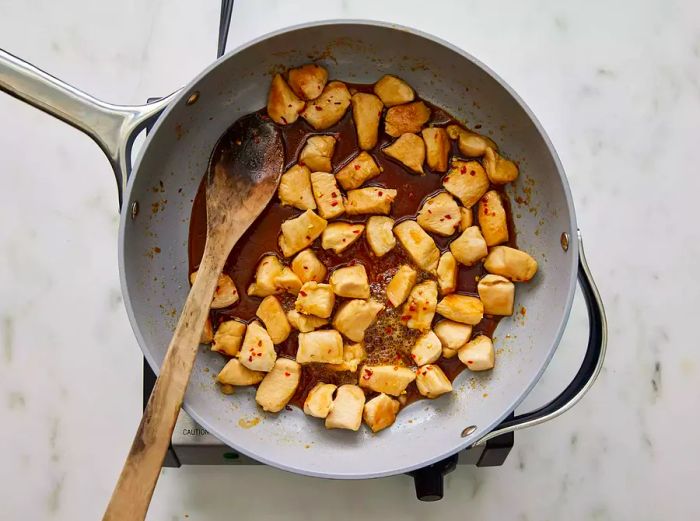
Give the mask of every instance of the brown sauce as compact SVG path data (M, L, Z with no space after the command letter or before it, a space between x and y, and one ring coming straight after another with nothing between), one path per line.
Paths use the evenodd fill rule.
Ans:
M223 271L233 278L241 300L229 309L211 310L210 315L215 329L221 321L237 318L246 322L253 320L261 298L248 296L246 290L253 281L258 262L265 254L276 254L283 259L276 245L281 225L285 220L299 214L299 210L283 205L275 198L233 249ZM395 139L381 132L378 144L369 152L382 170L381 174L363 185L393 188L399 191L389 215L395 219L415 218L424 200L429 196L441 190L444 174L432 173L425 164L426 175L421 176L410 173L405 168L382 153L381 149ZM382 258L375 257L363 237L340 254L321 249L319 238L311 247L331 273L335 268L355 263L362 263L367 271L372 294L384 302L384 290L399 265L412 262L399 244ZM379 316L377 322L366 331L365 344L369 363L394 363L411 367L410 350L419 333L400 324L397 310L387 307ZM291 125L280 126L285 147L285 169L295 164L307 137L320 134L333 135L337 140L331 164L335 173L356 156L359 150L350 108L341 121L325 131L316 131L301 118ZM357 383L357 373L332 371L322 364L303 365L300 383L290 403L301 408L308 392L318 381L336 384ZM193 202L189 235L189 272L195 271L201 261L206 235L206 212L204 178ZM469 268L460 265L457 292L477 296L477 279L486 274L482 264ZM456 356L450 359L441 358L437 363L452 382L465 367ZM428 125L443 126L459 122L443 110L424 101L430 107L432 115ZM484 334L491 338L501 317L485 317L473 330L473 336ZM285 342L275 347L279 355L294 358L296 354L298 333L294 330ZM510 238L506 245L516 247L516 235L508 196L501 192L506 211ZM447 238L432 235L440 251L445 252L457 234ZM413 382L409 385L404 405L422 398ZM285 293L278 296L285 310L293 309L295 296ZM365 222L369 215L341 216L340 221ZM371 93L372 85L347 84L348 88ZM460 157L456 142L452 142L451 157ZM347 299L336 298L336 306ZM369 399L373 393L365 389Z

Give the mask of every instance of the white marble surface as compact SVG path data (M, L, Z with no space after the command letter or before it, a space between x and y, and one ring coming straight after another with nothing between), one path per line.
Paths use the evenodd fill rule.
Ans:
M417 504L408 477L361 482L332 482L294 476L269 468L185 468L163 471L148 519L267 519L450 518L534 520L687 520L700 518L697 490L700 377L700 349L693 333L700 290L695 278L700 236L693 223L700 186L696 157L700 132L700 3L689 1L492 2L461 1L237 1L228 48L273 29L308 20L342 17L370 17L415 26L471 51L509 81L538 115L558 150L569 177L590 262L606 303L611 330L607 364L596 386L574 410L547 425L517 435L516 447L503 468L460 468L448 478L446 499L436 504ZM103 511L140 415L141 357L121 302L116 261L116 191L107 163L90 140L66 126L6 96L0 95L0 388L2 479L0 510L2 519L97 519ZM116 102L137 102L180 86L213 59L218 23L218 2L154 1L91 2L87 0L0 2L0 46L101 98ZM570 325L549 372L527 402L531 406L553 395L576 369L587 331L585 312L578 297Z

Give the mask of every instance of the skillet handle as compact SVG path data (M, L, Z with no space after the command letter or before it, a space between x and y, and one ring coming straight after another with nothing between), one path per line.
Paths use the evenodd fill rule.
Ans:
M547 404L531 412L518 415L501 423L497 429L486 435L476 442L474 446L483 445L489 440L507 433L541 424L554 418L569 410L582 398L591 387L596 379L603 365L607 343L607 322L602 301L587 264L584 252L581 234L578 231L579 251L578 279L587 307L590 329L587 349L581 366L571 382L559 395Z
M120 205L127 181L131 171L131 148L137 133L166 107L176 93L146 105L115 105L101 101L71 86L5 51L0 48L0 89L13 96L71 125L91 137L105 153L112 167L116 178Z

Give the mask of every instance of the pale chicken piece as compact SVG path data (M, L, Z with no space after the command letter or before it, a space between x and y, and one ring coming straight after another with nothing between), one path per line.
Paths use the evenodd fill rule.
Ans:
M480 228L487 245L491 247L508 241L509 237L506 214L500 194L496 190L491 190L484 195L479 202L477 214Z
M337 385L319 382L310 390L305 400L303 407L304 413L311 416L319 418L326 418L330 410L331 404L333 400L333 395L337 389Z
M327 318L331 315L335 302L335 296L330 285L311 281L303 284L298 294L295 304L295 311L309 315L314 315L321 318Z
M321 244L323 249L328 250L333 250L337 255L344 251L360 238L365 227L363 224L343 222L334 222L329 224L327 228L323 232Z
M345 211L345 203L341 192L337 185L335 175L323 172L312 172L310 176L313 194L318 208L318 212L321 217L325 219L331 219L342 215Z
M350 104L351 96L349 91L344 83L337 81L331 81L325 87L319 97L314 100L307 103L301 115L314 129L319 130L327 129L342 119Z
M357 431L362 423L362 414L365 403L365 395L361 388L355 385L346 384L341 386L337 389L335 398L332 403L328 414L325 421L325 427L328 429L345 429Z
M320 96L327 81L328 77L327 70L323 67L312 63L288 70L288 79L289 85L293 92L300 98L306 100L313 100Z
M423 174L423 164L425 160L425 145L422 138L416 134L408 133L404 133L390 145L382 149L383 153L392 158L400 162L413 172L419 174Z
M411 357L415 364L419 366L433 363L440 358L442 351L442 345L440 340L433 331L427 331L418 338L411 350Z
M296 361L301 364L312 363L340 364L343 360L343 341L341 335L335 330L331 329L329 330L318 330L306 333L299 333L298 342L298 348L296 356Z
M495 184L505 184L516 180L519 173L517 165L513 162L499 155L499 153L489 146L485 152L483 161L486 172L490 180Z
M448 158L451 145L446 130L439 127L431 127L422 129L422 135L426 150L426 160L429 168L435 172L445 172L448 167Z
M373 88L374 92L381 100L385 106L390 107L411 102L415 99L415 94L412 88L404 81L392 75L385 75L375 83Z
M294 394L299 383L301 372L301 365L294 361L286 358L279 358L275 363L273 368L263 379L258 387L255 398L257 403L267 412L278 412L285 407Z
M436 309L437 299L437 283L432 280L428 280L414 286L410 293L408 298L403 307L401 319L408 328L422 331L426 331L430 329Z
M416 385L420 394L432 399L452 391L452 384L439 366L430 364L419 368L416 377Z
M460 207L460 220L459 231L462 232L473 225L473 214L471 208Z
M218 278L217 283L210 306L211 309L221 309L235 304L239 299L239 295L236 287L231 277L225 274L220 274ZM190 280L191 284L194 284L197 274L197 270L190 275Z
M453 160L450 171L443 179L443 185L445 189L459 199L465 208L472 208L486 192L490 185L489 179L483 167L476 161L471 161Z
M388 394L393 396L397 396L401 395L409 384L415 380L416 376L415 372L411 369L406 367L395 365L383 365L371 366L365 365L360 369L359 386L378 392Z
M470 325L476 325L482 320L484 308L482 303L479 298L464 295L452 294L444 297L437 305L437 313L450 320Z
M485 314L503 316L508 316L513 315L515 287L511 281L504 277L499 275L489 274L480 279L477 286L479 297L483 304Z
M443 356L446 349L452 352L448 358L455 355L457 350L469 341L473 329L471 325L461 323L445 319L437 323L433 329L434 332L440 340L443 348Z
M454 292L457 288L458 272L458 264L453 254L449 251L442 254L439 261L437 271L437 280L440 292L443 296Z
M241 348L237 356L243 365L252 370L266 372L271 370L275 363L277 356L273 343L266 329L259 322L255 321L248 325L246 331Z
M269 295L280 293L281 289L277 283L279 277L283 274L284 267L276 255L267 255L261 259L256 269L255 280L248 288L247 293L251 296L265 297Z
M346 165L336 173L336 179L345 190L349 190L359 188L366 181L380 175L381 171L374 159L369 153L362 151Z
M327 221L316 214L311 210L307 210L297 217L285 221L281 226L281 233L279 239L279 245L285 257L289 257L311 245L316 238L320 236L327 226Z
M387 111L385 117L385 132L392 137L397 137L403 134L410 133L418 133L430 118L431 112L427 105L421 101L418 101L391 107Z
M346 211L348 215L375 214L390 214L391 206L397 195L397 190L378 187L369 187L365 188L361 188L348 191L347 196Z
M311 281L320 282L324 280L327 270L325 266L311 249L306 249L296 255L291 264L291 268L301 281L303 283Z
M200 337L200 344L210 344L213 342L214 332L210 317L207 317L202 333Z
M441 192L436 195L430 197L424 202L417 215L417 223L425 230L446 237L455 233L459 227L460 209L452 196L446 192Z
M211 350L230 356L236 356L239 352L240 348L242 344L246 329L246 324L235 320L229 320L220 323L214 335Z
M488 146L497 151L497 145L490 138L481 135L470 130L465 129L457 125L448 125L447 132L450 138L454 140L458 140L458 146L461 153L468 157L480 157L484 155Z
M308 138L299 158L299 162L313 171L330 172L332 167L331 160L334 150L336 141L335 137L327 135L316 135Z
M267 104L267 113L274 122L279 124L286 125L293 123L297 120L299 113L303 110L305 105L304 101L298 98L291 89L280 74L276 74L273 78L268 95Z
M427 234L417 222L412 220L407 220L400 223L394 227L394 233L404 249L406 250L413 261L417 266L426 271L435 274L440 256L440 252L431 236Z
M486 242L478 226L471 226L462 232L460 236L451 242L449 246L450 250L458 262L466 266L472 266L487 256L488 250Z
M291 327L288 321L285 313L278 299L271 295L264 298L259 305L257 310L256 315L264 324L271 339L274 344L279 344L285 341L291 332Z
M238 359L233 358L223 367L217 376L217 380L220 384L238 386L248 386L257 384L261 382L265 375L265 372L253 371L242 365Z
M383 104L379 97L372 94L358 92L352 96L351 101L353 114L359 147L364 150L370 150L377 144L379 126L383 108Z
M274 280L277 287L289 293L296 295L302 286L302 281L291 268L285 266L279 276Z
M310 169L306 166L297 165L293 166L281 176L278 192L279 199L283 205L292 206L301 210L312 209L316 209L316 203L313 196L310 178Z
M458 356L460 360L466 367L472 371L480 371L489 370L493 368L495 364L495 354L492 341L488 336L481 335L476 337L459 349Z
M391 398L386 394L382 393L367 401L364 407L363 418L365 422L374 433L378 432L388 427L394 423L400 406L399 401Z
M360 264L337 269L330 275L329 282L336 296L360 299L368 299L370 296L370 288L367 273L363 265Z
M323 318L317 317L313 315L306 315L295 310L289 310L286 315L288 321L292 327L303 333L311 332L319 328L328 323L328 320Z
M525 252L517 249L505 246L497 246L491 249L484 262L484 266L487 272L503 276L513 281L522 282L531 280L537 272L538 265L534 258Z
M416 282L417 278L417 272L410 265L401 265L388 284L386 288L386 294L389 301L395 308L405 301Z
M381 257L393 249L396 245L396 239L393 233L394 220L386 216L370 216L366 225L366 239L372 251L377 257Z
M343 350L343 363L326 366L329 368L336 371L345 371L356 372L359 364L366 359L367 355L364 346L363 342L357 342L353 343L345 343Z
M355 299L346 302L341 305L335 315L332 322L333 327L350 340L354 342L360 342L364 340L365 331L374 323L379 312L384 309L384 305L373 300L366 300Z

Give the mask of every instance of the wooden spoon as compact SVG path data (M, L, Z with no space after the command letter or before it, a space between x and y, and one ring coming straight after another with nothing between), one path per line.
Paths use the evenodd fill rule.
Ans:
M280 134L273 124L254 114L240 119L224 134L215 147L208 170L206 190L207 236L203 255L196 279L189 293L162 365L161 370L145 410L129 453L103 519L111 521L144 520L183 400L198 349L200 339L220 273L233 246L267 206L274 194L283 168L284 154Z

